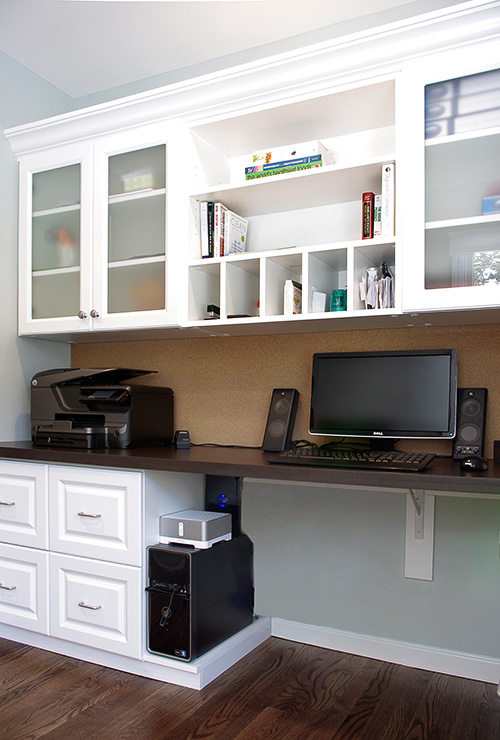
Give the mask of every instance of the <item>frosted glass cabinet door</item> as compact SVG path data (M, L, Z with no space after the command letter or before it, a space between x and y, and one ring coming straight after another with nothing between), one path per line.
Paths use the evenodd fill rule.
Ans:
M167 312L168 303L167 268L167 143L153 139L148 147L142 143L148 139L144 131L141 136L135 136L142 146L134 146L134 140L125 136L110 137L96 146L95 166L96 172L95 211L95 245L97 264L94 303L99 315L95 317L94 329L167 325L169 323Z
M425 162L426 196L425 208L426 216L425 289L477 286L498 286L500 280L500 69L427 85L425 89L425 121L426 151Z
M406 152L404 192L409 194L404 203L404 252L405 270L404 307L406 311L483 308L496 310L500 305L500 71L498 67L498 49L486 45L484 53L478 54L475 69L458 52L449 56L441 69L436 65L417 71L404 92Z
M63 147L20 163L19 284L19 333L55 332L67 330L88 331L89 323L81 320L84 307L90 303L90 274L92 262L90 191L91 165L89 149L78 151L69 147Z

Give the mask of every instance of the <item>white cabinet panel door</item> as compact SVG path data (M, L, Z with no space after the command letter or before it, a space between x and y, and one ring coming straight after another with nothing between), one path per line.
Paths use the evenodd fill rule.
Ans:
M140 657L142 652L141 616L143 600L141 596L141 569L62 555L50 554L50 573L52 594L51 615L51 632L52 636L131 657Z
M137 472L125 472L97 469L53 467L49 471L49 487L51 502L50 527L50 549L53 551L133 565L142 565L142 474Z
M0 622L17 627L48 634L48 553L33 549L0 544Z
M6 461L0 464L0 542L23 545L44 549L48 548L47 480L47 466L30 463L19 463Z

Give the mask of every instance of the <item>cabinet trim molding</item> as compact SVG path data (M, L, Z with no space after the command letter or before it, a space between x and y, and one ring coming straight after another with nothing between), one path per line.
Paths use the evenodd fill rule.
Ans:
M309 46L193 78L83 109L6 129L5 134L15 155L20 156L60 144L65 141L90 139L106 132L126 129L155 121L180 120L188 121L234 111L236 100L241 111L276 100L278 95L287 100L294 95L318 93L335 85L352 84L356 80L365 79L391 71L406 60L474 42L486 38L490 39L500 38L500 0L471 0L464 3ZM242 84L246 94L242 96Z

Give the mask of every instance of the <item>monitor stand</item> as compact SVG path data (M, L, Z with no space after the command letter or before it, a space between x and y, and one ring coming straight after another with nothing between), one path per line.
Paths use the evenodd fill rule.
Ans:
M398 440L394 438L380 437L370 438L370 450L383 452L395 450L395 444Z

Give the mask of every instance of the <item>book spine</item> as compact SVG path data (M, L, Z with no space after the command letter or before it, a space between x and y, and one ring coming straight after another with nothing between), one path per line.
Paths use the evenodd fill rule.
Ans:
M213 257L221 257L220 249L221 229L221 204L217 202L214 205L214 218L213 241Z
M222 204L220 204L220 230L219 245L220 257L224 256L226 252L225 245L225 236L227 213L228 209Z
M208 256L213 258L214 254L214 236L213 232L214 226L214 202L209 201L207 204L207 218L208 240Z
M264 177L310 169L323 166L321 160L318 160L313 162L307 162L302 164L279 167L275 169L257 171L255 172L248 172L245 176L246 180L256 179Z
M366 192L362 194L362 239L368 239L373 237L374 215L374 192Z
M312 155L307 157L293 158L277 162L262 163L251 166L245 168L245 174L283 168L284 167L295 166L301 164L305 164L313 162L322 162L322 155Z
M381 210L382 198L381 194L377 194L374 198L374 215L373 236L380 236L382 232L381 231Z
M200 204L200 230L201 252L201 257L205 258L209 257L208 232L207 207L207 202L203 200Z
M391 162L382 164L382 196L381 219L381 230L382 236L394 236L395 232L395 196L394 192L395 184L395 164Z

